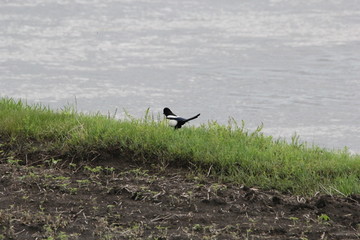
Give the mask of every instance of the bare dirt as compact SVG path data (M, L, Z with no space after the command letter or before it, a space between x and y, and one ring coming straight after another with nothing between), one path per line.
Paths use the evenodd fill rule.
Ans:
M318 195L310 198L279 193L273 190L269 191L226 183L222 183L205 176L191 174L187 169L154 166L132 165L127 161L116 159L88 162L66 163L50 160L25 164L28 160L23 157L21 165L15 158L3 157L0 161L0 239L61 239L179 239L345 239L360 239L360 195L345 196Z

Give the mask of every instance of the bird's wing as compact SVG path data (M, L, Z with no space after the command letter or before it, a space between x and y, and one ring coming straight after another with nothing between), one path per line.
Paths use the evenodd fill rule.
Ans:
M188 120L187 119L174 115L168 115L166 118L170 120L175 120L181 122Z

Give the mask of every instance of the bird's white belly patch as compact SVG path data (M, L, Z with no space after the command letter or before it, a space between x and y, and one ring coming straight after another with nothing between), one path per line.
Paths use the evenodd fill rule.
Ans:
M175 127L177 125L177 121L175 120L171 120L170 118L169 123L169 124L171 127Z

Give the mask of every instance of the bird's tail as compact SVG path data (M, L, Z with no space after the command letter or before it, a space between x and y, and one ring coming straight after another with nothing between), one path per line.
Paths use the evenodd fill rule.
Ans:
M187 119L184 121L187 122L196 118L200 116L200 113L195 116Z

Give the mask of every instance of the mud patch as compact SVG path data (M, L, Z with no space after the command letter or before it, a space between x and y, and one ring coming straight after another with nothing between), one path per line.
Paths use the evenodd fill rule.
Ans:
M343 197L325 195L309 198L282 194L276 191L267 191L231 184L225 184L200 176L190 176L185 170L167 168L158 170L117 162L88 165L78 163L60 167L53 165L22 166L15 163L3 162L0 166L0 239L153 239L360 239L360 204L358 195Z

